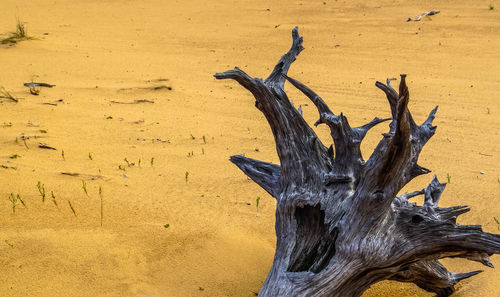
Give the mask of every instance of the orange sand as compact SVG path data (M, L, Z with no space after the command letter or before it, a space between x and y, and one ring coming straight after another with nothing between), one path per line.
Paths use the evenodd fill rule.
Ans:
M384 94L375 88L373 82L407 72L412 100L409 105L417 121L422 121L435 104L440 106L437 119L438 131L421 155L421 165L433 170L443 182L449 173L451 180L442 198L442 206L469 204L473 210L459 220L465 224L482 224L486 231L499 232L492 217L500 217L499 197L500 57L500 8L488 9L496 1L305 1L167 1L155 0L65 1L1 1L0 33L14 30L16 11L34 40L0 48L0 84L22 100L16 104L5 99L1 104L0 164L18 169L0 168L0 296L251 296L260 289L272 262L275 241L274 226L275 201L227 161L230 155L243 153L256 159L277 162L272 135L263 116L254 108L252 96L233 81L215 81L212 74L238 66L254 76L266 77L291 43L290 30L298 24L306 49L290 69L290 75L310 85L327 101L335 112L344 112L355 126L375 117L390 115ZM500 270L487 269L483 274L463 282L455 296L500 296ZM362 296L433 296L410 284L381 282ZM306 120L312 125L318 114L300 93L286 86L296 105L302 104ZM39 96L30 95L23 85L35 75L37 80L58 85L51 89L43 89ZM383 124L368 135L362 149L367 157L387 128ZM462 260L446 260L447 267L458 272L483 268L478 264ZM414 23L405 20L432 9L441 9L441 14ZM7 196L19 193L28 207L18 206L14 215ZM406 190L418 190L431 181L432 175L418 177ZM102 187L104 216L101 228L98 187ZM48 196L43 204L35 184L43 183ZM326 145L330 143L327 128L320 126L317 130ZM111 101L130 102L137 99L151 100L155 103L117 104ZM39 141L55 147L56 151L37 148ZM260 217L256 217L255 199L260 196ZM82 179L87 183L88 197L82 189ZM58 208L52 202L50 191L54 191ZM492 256L492 263L500 265L500 257ZM20 136L29 136L26 149ZM144 89L164 85L173 89ZM71 201L77 215L72 214L67 201ZM124 157L136 165L127 168ZM80 173L76 178L60 172Z

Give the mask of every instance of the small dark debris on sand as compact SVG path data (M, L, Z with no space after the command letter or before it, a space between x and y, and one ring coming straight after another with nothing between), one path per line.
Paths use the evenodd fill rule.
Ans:
M155 103L154 101L146 99L137 99L132 102L128 102L114 101L115 100L110 101L110 103L119 104L136 104L147 103L151 103L151 104Z
M51 88L55 86L55 85L50 84L46 83L39 83L35 82L31 82L29 83L24 83L24 86L32 88L33 87L46 87Z
M9 166L5 165L1 164L3 165L0 165L1 168L6 169L10 169L17 170L17 167Z
M38 135L34 135L28 136L22 135L21 134L20 139L24 141L31 139L32 138L34 139L43 138L46 136Z
M139 100L134 100L134 104L143 103L155 103L154 101L145 99L137 99Z
M146 89L153 90L155 91L163 89L172 90L172 87L164 85L160 85L162 86L156 86L145 88L142 89Z
M435 15L440 13L440 11L438 10L432 10L428 12L425 12L417 16L414 21L420 21L422 17L426 16L430 16ZM411 18L408 18L407 21L408 22L412 20Z
M80 175L79 173L65 172L61 172L62 175L66 175L76 177L80 176Z
M101 179L105 178L101 175L98 175L82 174L75 172L60 172L60 174L69 176L74 177L81 177L88 180L94 180Z
M28 87L29 89L30 94L37 96L39 95L41 89L39 88L44 87L51 88L55 86L55 85L50 84L46 83L31 82L29 83L24 83L24 86Z
M121 88L117 90L120 91L129 91L134 89L143 90L158 91L162 90L166 90L171 91L173 88L171 86L163 85L159 85L155 86L147 87L125 88Z
M39 143L39 146L37 147L44 149L57 150L56 148L49 146L43 143Z
M165 82L170 80L166 78L159 78L157 79L148 80L145 82L149 83L152 82Z
M479 155L491 157L494 155L488 154L487 154L479 152Z
M145 120L141 119L142 120L133 121L130 123L139 125L141 124L144 124L145 122Z

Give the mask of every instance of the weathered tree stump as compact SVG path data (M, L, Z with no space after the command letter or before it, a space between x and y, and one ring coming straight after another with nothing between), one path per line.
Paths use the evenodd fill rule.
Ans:
M445 186L435 176L429 186L419 191L398 195L399 191L414 178L431 171L417 165L419 153L437 129L432 124L437 106L420 126L415 123L408 109L409 92L405 80L406 75L402 75L398 92L392 88L390 81L375 84L387 95L393 118L385 119L376 118L361 127L352 128L345 116L334 114L320 97L305 85L287 76L289 67L303 49L302 40L296 27L292 32L293 42L291 49L283 56L267 79L252 78L238 68L214 75L218 79L234 79L254 95L257 107L265 116L272 130L281 164L277 165L247 158L240 155L231 157L232 162L277 200L276 227L277 242L273 265L258 296L359 296L374 283L387 279L414 283L425 290L437 293L437 296L448 296L453 292L455 283L482 272L454 273L448 271L437 259L449 257L467 258L493 268L488 256L500 253L500 235L484 233L479 225L458 225L455 218L471 210L466 206L440 208L438 203ZM317 106L320 119L315 123L329 125L334 144L327 149L303 118L300 110L295 109L283 89L286 80L305 94ZM369 129L378 124L390 120L390 128L367 161L362 158L360 144ZM421 206L408 200L418 195L424 195L425 202Z

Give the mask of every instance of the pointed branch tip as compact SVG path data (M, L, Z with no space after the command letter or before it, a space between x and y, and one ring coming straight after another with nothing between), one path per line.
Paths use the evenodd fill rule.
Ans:
M281 57L279 61L276 65L269 77L265 80L267 83L275 85L281 88L284 86L285 78L283 75L286 75L291 65L299 54L304 48L302 45L303 39L298 32L298 27L295 27L292 31L292 45L288 52Z
M458 282L465 279L469 278L483 272L483 270L475 270L477 271L473 271L465 273L452 273L452 276L455 281Z
M281 172L280 166L275 164L265 162L249 158L247 158L242 155L235 155L230 157L230 161L234 164L241 170L249 177L269 193L272 197L278 198L280 194L280 187L279 180Z

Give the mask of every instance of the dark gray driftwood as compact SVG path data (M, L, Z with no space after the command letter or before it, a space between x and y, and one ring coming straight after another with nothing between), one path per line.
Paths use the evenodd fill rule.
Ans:
M218 79L234 79L254 95L257 107L265 116L272 130L281 164L276 165L239 156L231 156L231 161L277 200L276 221L277 246L272 267L260 292L259 296L359 296L371 285L383 279L414 283L425 290L437 293L437 296L448 296L453 292L455 283L481 272L457 273L450 272L437 260L446 257L467 258L493 268L488 256L500 253L500 236L483 232L480 226L456 224L456 217L469 211L467 206L440 208L438 203L445 186L435 177L426 189L397 196L399 191L416 176L431 172L417 164L419 153L437 129L432 124L437 108L433 109L422 125L416 125L408 108L409 93L405 79L406 75L402 75L398 91L392 88L388 79L386 84L377 81L376 86L386 94L393 115L391 119L376 119L360 127L351 128L346 116L334 114L320 97L305 85L287 76L289 67L303 49L302 40L296 27L292 32L293 42L291 49L283 56L267 79L252 78L238 68L214 75ZM285 81L289 81L314 103L319 112L318 124L329 125L334 144L329 148L325 147L291 102L284 91ZM363 160L360 150L360 144L369 129L386 120L390 120L390 128L367 161ZM425 202L421 206L409 201L413 196L424 195Z

